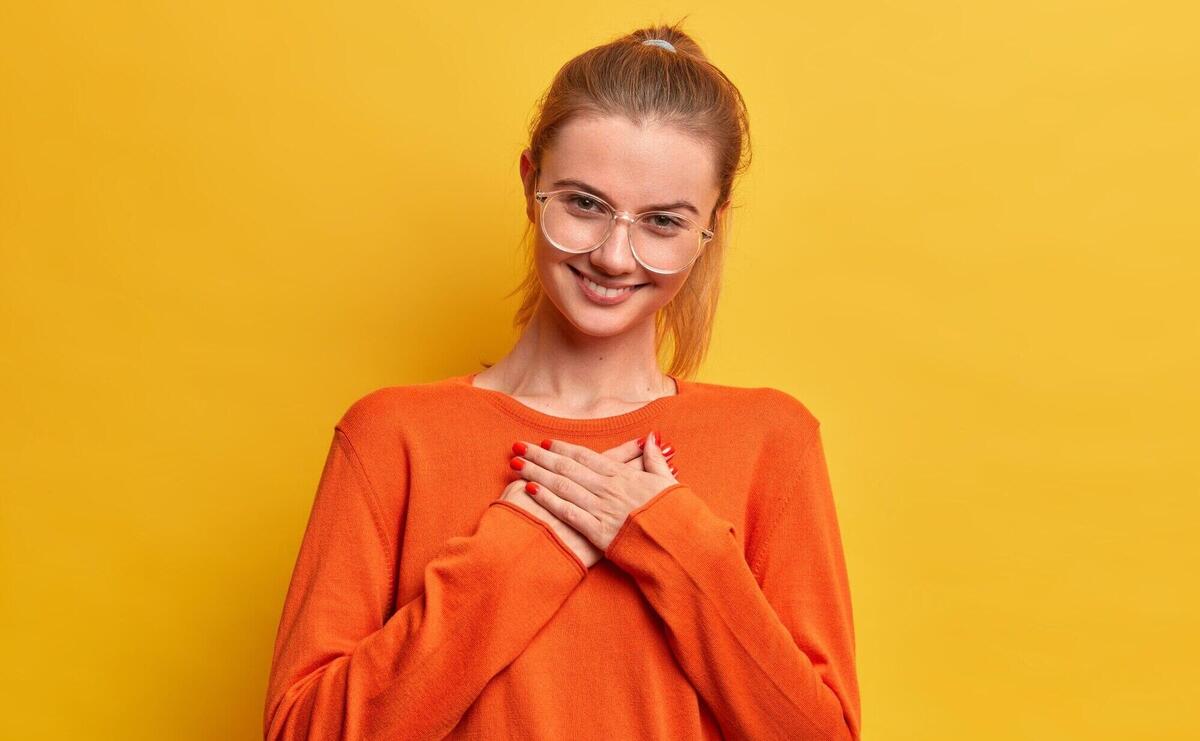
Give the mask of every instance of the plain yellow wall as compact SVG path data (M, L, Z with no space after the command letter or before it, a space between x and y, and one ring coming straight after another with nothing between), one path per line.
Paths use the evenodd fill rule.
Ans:
M715 345L699 381L786 389L821 417L852 581L865 735L872 739L1178 739L1198 737L1198 483L1200 96L1198 16L1188 3L1008 1L959 3L553 3L455 4L15 3L0 12L0 366L4 411L0 523L0 738L258 739L274 630L333 424L351 401L379 386L434 380L496 359L508 349L523 211L516 166L533 103L569 56L647 22L680 18L748 98L756 160L737 195L734 236Z

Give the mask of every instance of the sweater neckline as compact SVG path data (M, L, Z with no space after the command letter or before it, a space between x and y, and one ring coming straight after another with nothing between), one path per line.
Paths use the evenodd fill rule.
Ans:
M542 429L577 434L606 434L645 424L654 419L665 410L678 403L679 398L691 393L690 383L670 374L666 374L676 384L676 393L656 398L638 408L622 414L590 418L571 418L552 415L530 407L501 391L475 386L473 380L480 371L475 371L452 377L453 382L466 387L492 404L501 411L517 420Z

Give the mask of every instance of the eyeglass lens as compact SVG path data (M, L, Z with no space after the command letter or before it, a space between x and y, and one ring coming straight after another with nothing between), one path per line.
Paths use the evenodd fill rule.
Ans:
M561 248L574 252L588 251L600 244L613 221L613 211L604 204L583 194L567 192L553 195L546 201L543 212L543 228L547 236ZM630 237L638 257L649 266L659 270L672 271L681 269L692 261L700 247L701 232L695 225L664 213L652 213L643 216L632 226Z

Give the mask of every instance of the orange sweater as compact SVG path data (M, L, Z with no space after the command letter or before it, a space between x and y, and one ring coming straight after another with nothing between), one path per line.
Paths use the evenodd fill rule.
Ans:
M265 739L754 739L860 739L860 710L849 586L818 421L799 400L773 387L743 388L675 379L679 392L619 416L572 420L543 414L500 392L473 386L471 373L427 383L381 388L355 401L336 424L287 593L274 647L264 714ZM589 570L542 521L498 496L516 474L509 466L512 442L556 438L603 451L654 429L675 448L678 481L632 512L601 560Z

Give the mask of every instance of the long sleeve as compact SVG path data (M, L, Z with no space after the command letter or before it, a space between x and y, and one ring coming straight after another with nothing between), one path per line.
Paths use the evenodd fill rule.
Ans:
M850 593L833 498L818 426L803 435L787 435L775 450L788 458L768 480L779 491L763 493L782 503L771 510L769 530L746 558L737 539L733 524L721 518L685 483L673 484L633 511L605 552L607 557L631 576L665 624L668 641L684 672L714 713L726 737L736 739L860 739L860 711Z
M497 499L485 507L474 533L450 538L423 570L424 591L392 612L397 538L384 521L376 494L346 430L335 429L283 607L273 655L264 716L265 740L440 739L449 733L492 678L518 657L588 571L543 522L514 504Z

